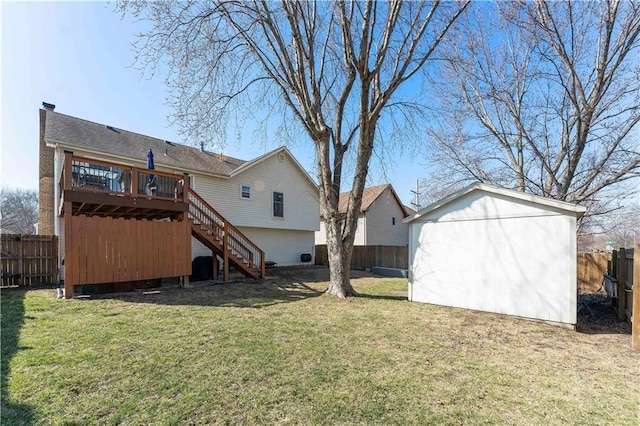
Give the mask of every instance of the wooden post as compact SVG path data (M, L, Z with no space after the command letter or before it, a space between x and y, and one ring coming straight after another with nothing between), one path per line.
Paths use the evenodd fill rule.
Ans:
M607 265L607 273L609 276L617 279L617 250L612 250L611 257ZM611 305L614 309L617 305L617 297L612 296L611 301ZM617 283L616 288L617 290Z
M183 201L184 203L188 203L189 199L188 193L190 189L189 184L189 177L188 173L183 173Z
M66 201L64 208L65 253L64 257L65 265L64 294L65 298L69 299L73 298L74 288L74 281L73 274L78 266L75 261L73 254L73 244L75 243L73 239L72 212L72 207L71 202Z
M633 266L633 279L632 283L633 285L632 314L632 350L640 350L640 244L636 244L634 249Z
M626 320L626 316L625 312L626 308L626 297L625 293L626 279L627 279L626 274L626 248L621 248L618 253L618 262L617 269L618 275L617 279L618 279L617 285L618 291L618 305L617 309L618 315L618 319L622 321Z
M17 273L19 278L18 285L25 285L26 283L24 277L24 255L23 250L24 252L24 246L22 238L22 234L20 234L17 239L18 265L18 269Z
M131 177L131 190L130 192L132 197L136 198L139 194L138 193L138 168L136 167L132 167L131 172L132 176Z
M229 279L229 266L228 243L228 235L226 223L223 223L223 248L222 246L223 253L223 279L226 283Z
M217 280L218 276L218 269L219 267L217 255L214 253L212 253L212 268L213 279L216 280Z
M64 161L63 170L64 174L63 185L63 190L71 190L73 185L72 174L73 153L69 151L64 151Z

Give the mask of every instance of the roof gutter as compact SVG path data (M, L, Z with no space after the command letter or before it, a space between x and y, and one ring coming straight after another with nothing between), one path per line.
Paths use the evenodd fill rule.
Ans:
M105 157L123 161L121 164L133 167L134 166L139 163L145 164L147 159L132 159L134 158L120 156L116 154L107 154L103 152L79 147L58 142L45 140L46 146L53 148L60 148L67 149L71 151L78 150L93 155L93 157L89 156L87 158L98 160L105 160ZM160 166L172 170L181 174L185 172L194 173L199 173L215 177L227 179L231 178L232 174L214 174L208 171L192 169L185 167L180 167L164 164L160 162L155 162L156 166Z

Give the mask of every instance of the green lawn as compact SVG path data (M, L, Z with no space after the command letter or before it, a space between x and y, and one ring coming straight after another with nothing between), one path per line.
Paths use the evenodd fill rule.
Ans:
M246 282L164 289L158 294L137 293L92 300L55 300L55 290L2 291L2 425L37 424L154 424L483 424L638 424L640 414L640 355L630 352L628 334L584 334L536 322L495 315L407 302L405 279L373 278L363 273L356 274L352 284L363 296L342 301L321 294L326 285L326 269L291 269L271 272L277 276L262 283Z

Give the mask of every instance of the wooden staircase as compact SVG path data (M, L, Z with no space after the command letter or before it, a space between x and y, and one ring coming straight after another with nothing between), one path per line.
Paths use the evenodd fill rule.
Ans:
M212 250L214 256L220 256L223 260L224 281L228 281L230 264L246 276L256 279L263 279L265 275L265 259L264 252L250 240L239 230L230 223L195 192L189 187L188 192L189 208L187 217L191 224L191 231L193 236L207 247Z

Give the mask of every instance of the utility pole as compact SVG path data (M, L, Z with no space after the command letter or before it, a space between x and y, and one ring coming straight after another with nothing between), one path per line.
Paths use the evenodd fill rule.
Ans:
M411 203L415 210L418 211L422 208L420 201L420 194L421 196L419 189L419 181L417 178L416 182L416 186L415 190L410 191L414 194L415 200L416 201Z

